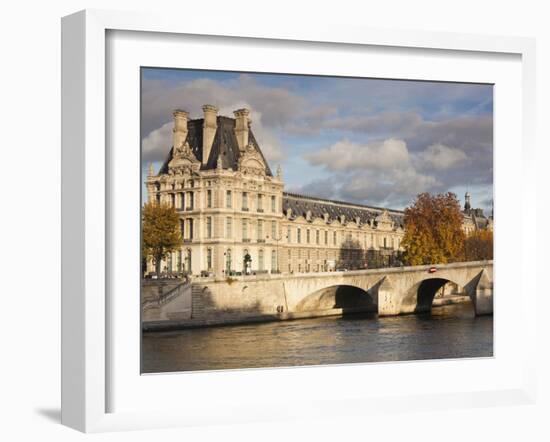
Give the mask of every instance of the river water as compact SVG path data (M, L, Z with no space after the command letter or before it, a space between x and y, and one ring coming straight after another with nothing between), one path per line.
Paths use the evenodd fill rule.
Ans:
M142 344L142 369L144 373L266 367L416 360L471 357L490 357L493 353L493 316L475 317L470 303L434 308L430 314L389 317L364 316L328 317L290 321L183 330L172 332L144 333Z

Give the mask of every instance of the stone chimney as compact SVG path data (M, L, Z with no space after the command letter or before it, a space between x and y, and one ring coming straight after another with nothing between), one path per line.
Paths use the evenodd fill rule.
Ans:
M206 164L208 161L212 147L217 127L217 114L218 110L215 106L206 104L202 108L204 114L203 133L203 143L202 160L202 164Z
M234 111L236 121L235 133L238 143L239 148L241 151L245 149L249 142L249 126L250 122L249 117L249 113L250 113L248 109L241 109Z
M188 120L188 112L178 109L173 112L174 121L173 136L173 145L174 149L180 148L187 138L188 130L187 124Z

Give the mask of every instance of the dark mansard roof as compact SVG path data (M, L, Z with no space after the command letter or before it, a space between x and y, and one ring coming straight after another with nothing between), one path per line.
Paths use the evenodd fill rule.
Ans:
M372 223L385 209L396 226L403 226L403 218L404 214L402 211L386 209L378 207L369 206L340 201L324 199L310 196L301 195L293 193L283 192L283 213L288 216L288 209L291 209L291 219L301 216L305 217L307 212L311 211L311 219L318 218L323 218L324 213L328 213L330 221L340 219L341 215L344 215L346 221L354 221L358 216L361 224Z
M464 218L471 220L474 224L476 228L482 230L488 228L489 225L493 217L488 217L484 214L482 209L478 208L474 209L466 209L462 211Z
M200 170L216 169L218 158L221 158L222 168L237 170L240 156L240 152L237 140L234 132L235 126L235 119L223 116L217 116L217 128L209 157L206 164L201 164ZM203 129L204 119L188 120L188 134L186 140L196 158L202 163L203 155ZM249 129L249 142L261 156L266 166L266 175L273 176L268 164L259 146L251 129ZM159 175L168 173L168 164L172 157L173 148L171 148L167 158L159 171Z

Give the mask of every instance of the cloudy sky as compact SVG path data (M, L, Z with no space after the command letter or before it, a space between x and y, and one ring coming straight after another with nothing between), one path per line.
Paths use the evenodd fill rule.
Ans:
M286 190L328 198L399 209L408 206L418 193L454 191L462 202L466 190L471 192L473 205L490 211L493 191L493 94L491 85L349 78L142 68L142 172L144 179L148 163L153 162L156 172L171 147L172 111L177 108L188 110L192 119L202 117L202 104L215 104L222 115L233 116L232 111L244 107L251 109L252 129L272 169L281 164Z

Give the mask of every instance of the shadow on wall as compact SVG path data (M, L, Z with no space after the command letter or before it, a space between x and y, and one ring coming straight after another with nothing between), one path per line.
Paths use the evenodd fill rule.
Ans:
M212 293L208 286L200 288L200 292L196 291L192 292L192 319L199 319L203 318L212 319L233 319L243 317L248 317L262 315L272 315L276 316L282 309L282 303L273 303L273 305L262 304L253 294L247 293L247 286L243 288L242 296L238 297L239 306L234 306L227 303L221 303Z
M345 314L364 312L377 313L377 304L372 295L368 292L358 287L347 285L339 285L322 289L311 294L304 298L296 307L295 312L320 311L334 309L342 309L342 313Z
M342 244L339 250L338 257L336 265L337 269L342 269L353 270L366 268L366 254L360 243L358 241L350 239L346 239Z
M339 250L336 266L337 269L357 270L369 268L369 269L393 267L402 265L402 258L399 252L391 247L382 247L379 249L370 248L365 250L359 241L351 239L346 239L342 244Z

